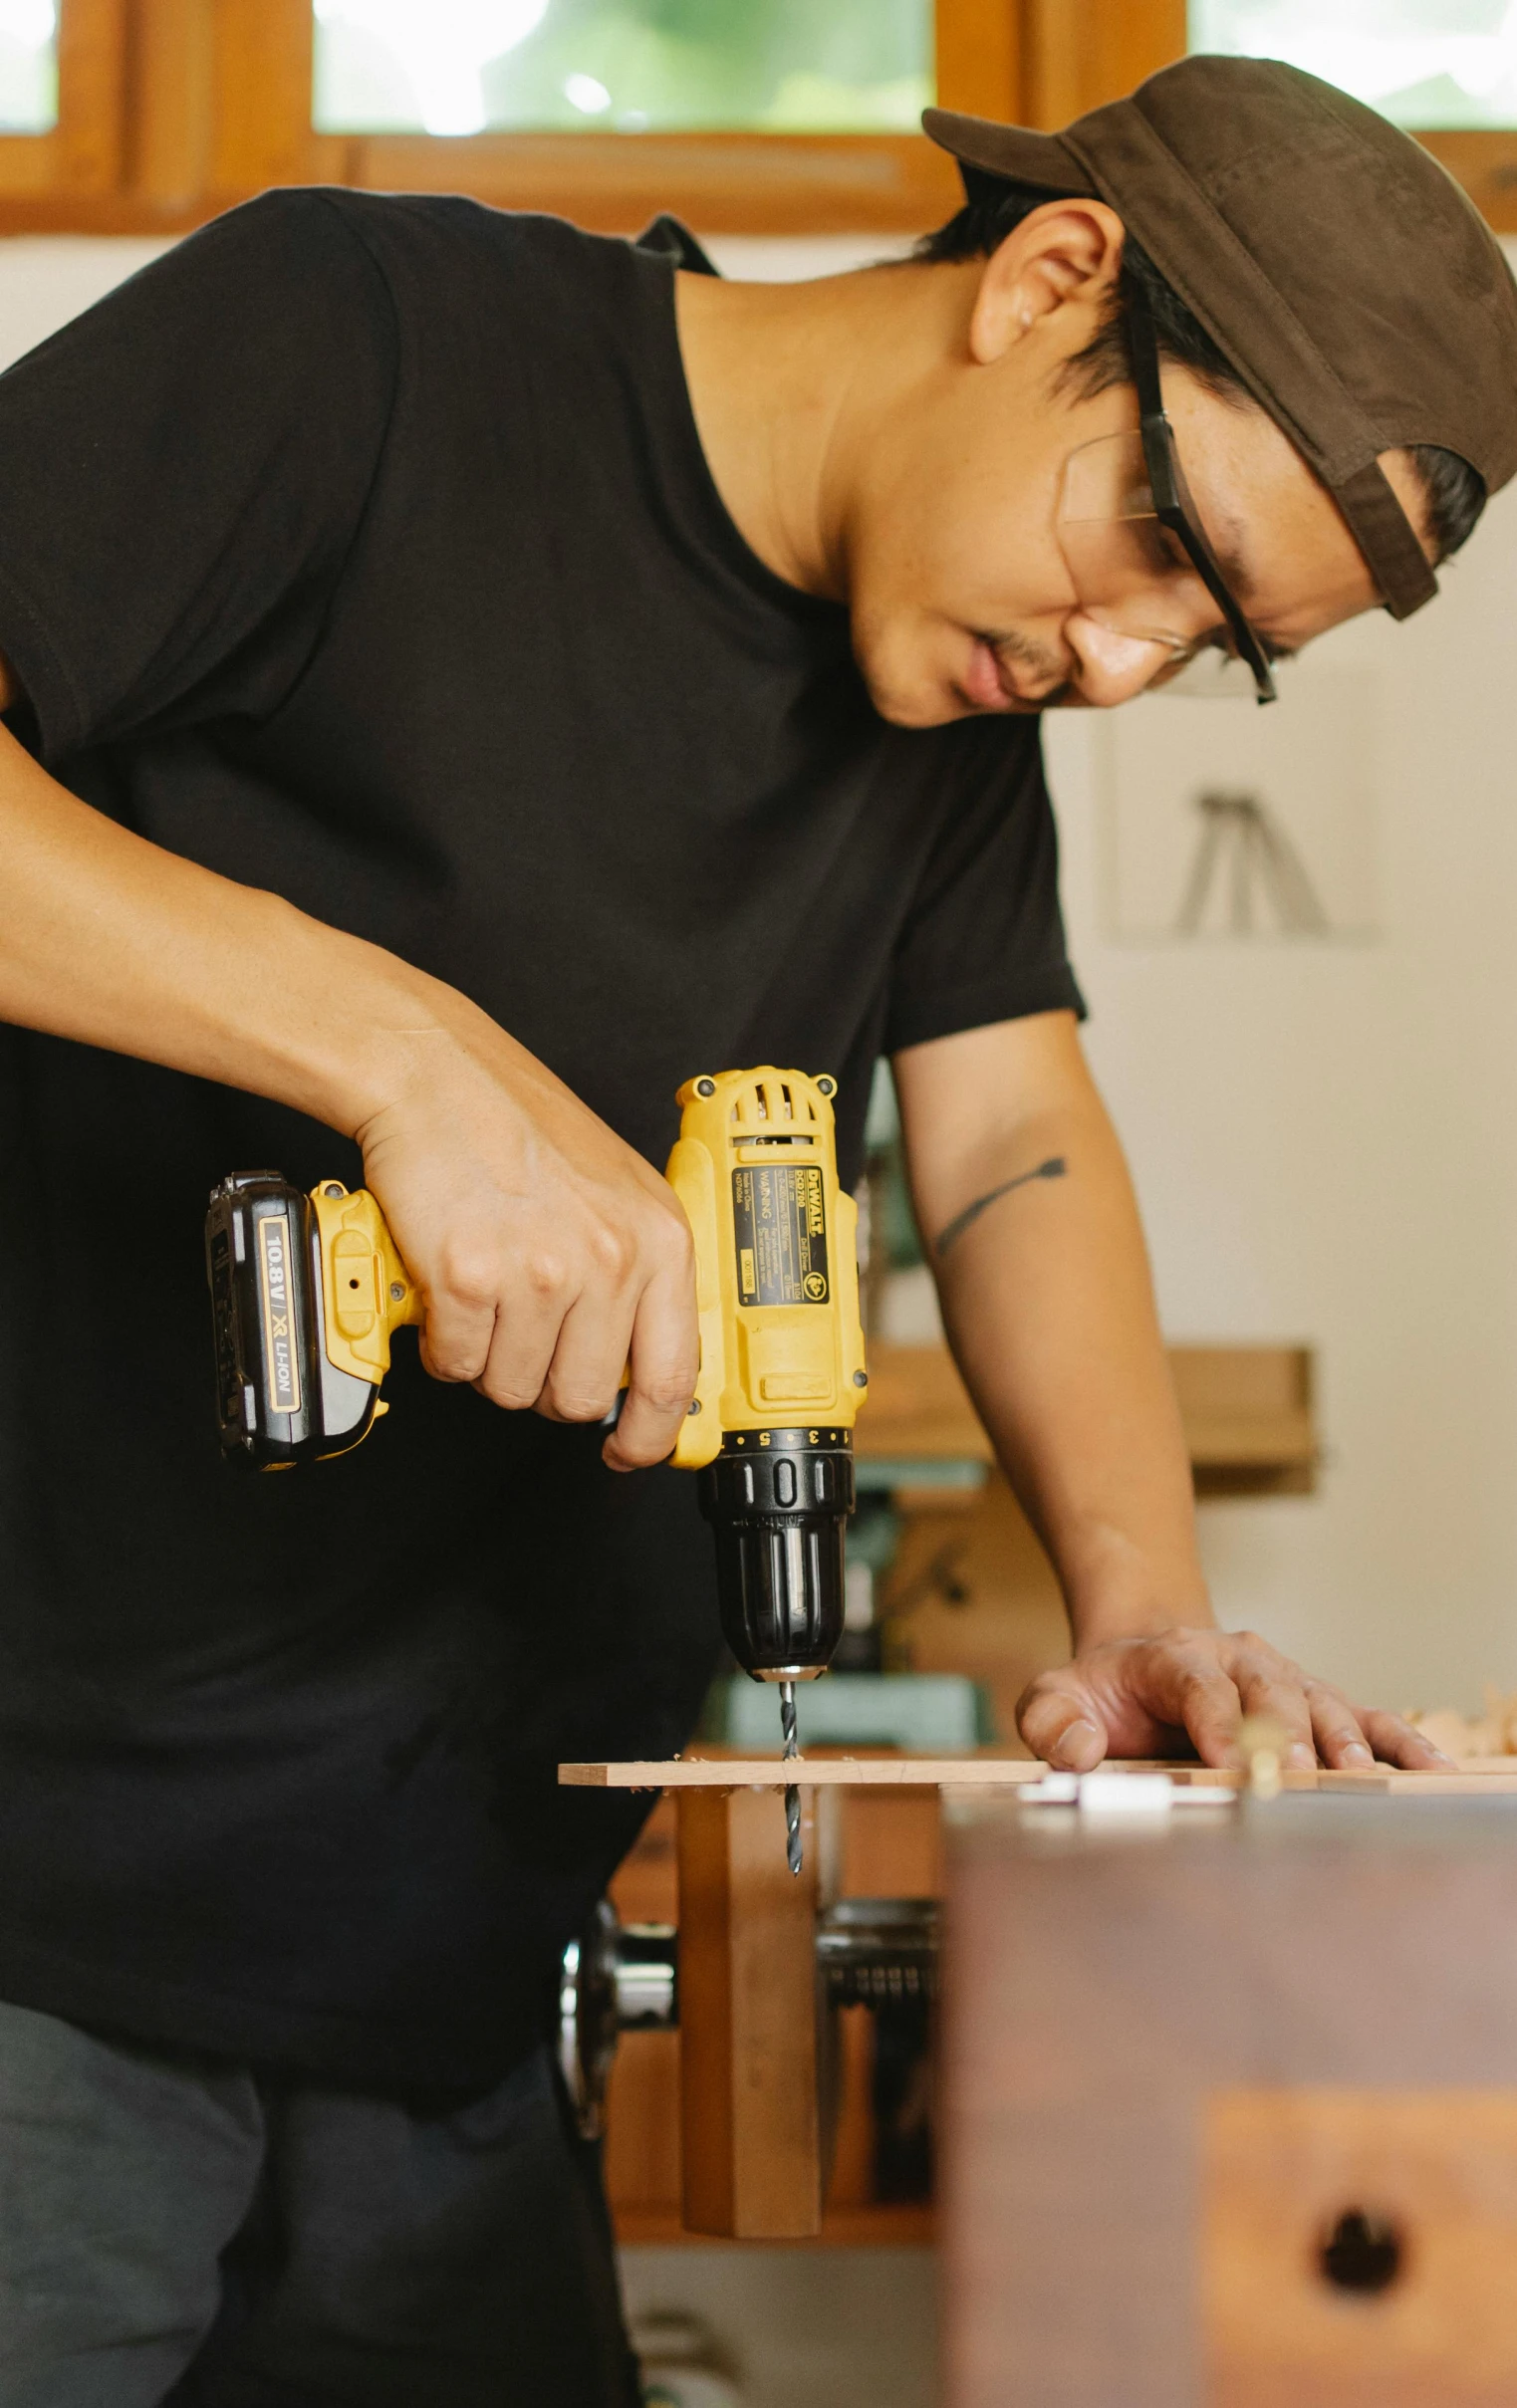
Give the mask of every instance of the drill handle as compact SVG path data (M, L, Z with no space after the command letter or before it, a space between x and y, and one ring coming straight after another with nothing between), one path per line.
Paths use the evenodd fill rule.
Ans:
M390 1367L390 1332L400 1325L420 1324L424 1318L424 1299L398 1251L378 1201L368 1190L349 1191L340 1181L321 1181L311 1194L318 1224L323 1290L324 1345L334 1366L378 1386Z

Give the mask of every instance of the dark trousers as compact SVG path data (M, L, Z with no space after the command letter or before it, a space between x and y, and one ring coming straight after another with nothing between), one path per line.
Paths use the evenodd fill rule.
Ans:
M497 2090L465 2106L393 2102L202 2058L121 2045L27 2010L0 2004L0 2408L635 2408L638 2384L623 2326L611 2238L596 2156L571 2129L546 2049L517 2068Z

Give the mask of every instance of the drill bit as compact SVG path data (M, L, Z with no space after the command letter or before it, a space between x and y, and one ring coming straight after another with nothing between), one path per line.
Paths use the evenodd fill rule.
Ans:
M787 1833L786 1849L788 1865L792 1876L800 1876L803 1864L800 1792L797 1786L789 1785L784 1792ZM799 1755L794 1682L786 1681L779 1684L784 1757L787 1761Z

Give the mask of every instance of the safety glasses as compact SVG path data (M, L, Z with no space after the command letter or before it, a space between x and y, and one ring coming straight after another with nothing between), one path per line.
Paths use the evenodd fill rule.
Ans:
M1083 609L1111 630L1162 648L1169 656L1150 684L1219 696L1252 693L1260 704L1277 698L1267 652L1232 593L1204 532L1178 458L1172 427L1164 410L1155 334L1144 296L1130 285L1124 299L1141 424L1138 432L1104 437L1076 448L1066 464L1058 524L1059 542Z

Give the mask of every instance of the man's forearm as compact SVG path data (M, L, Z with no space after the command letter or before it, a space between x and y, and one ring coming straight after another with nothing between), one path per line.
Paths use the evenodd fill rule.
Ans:
M1122 1151L1088 1074L1071 1015L1055 1013L941 1039L896 1057L895 1069L918 1218L936 1272L953 1346L1001 1459L1049 1549L1066 1594L1077 1648L1073 1661L1035 1676L1017 1710L1020 1736L1045 1761L1085 1774L1109 1756L1144 1758L1192 1749L1208 1764L1237 1766L1242 1718L1267 1717L1287 1733L1287 1765L1365 1766L1376 1756L1414 1769L1437 1767L1438 1753L1394 1715L1363 1707L1290 1661L1259 1635L1216 1630L1196 1556L1189 1468L1154 1313L1144 1247Z
M1051 1020L1011 1031L985 1030L903 1059L899 1068L917 1207L953 1349L999 1456L1055 1561L1078 1644L1212 1619L1196 1554L1189 1464L1155 1315L1138 1217L1121 1150L1069 1028Z
M436 1040L462 999L379 949L309 918L272 894L234 883L140 839L66 793L0 728L0 869L6 901L0 924L0 1019L131 1055L274 1097L352 1134L393 1092L402 1055Z
M1105 1117L1054 1114L1020 1132L1033 1151L1073 1166L1060 1186L1030 1197L1002 1231L940 1264L939 1283L949 1339L994 1444L1047 1545L1064 1586L1077 1642L1212 1618L1194 1546L1192 1485L1173 1389L1156 1324L1141 1239L1124 1165Z

